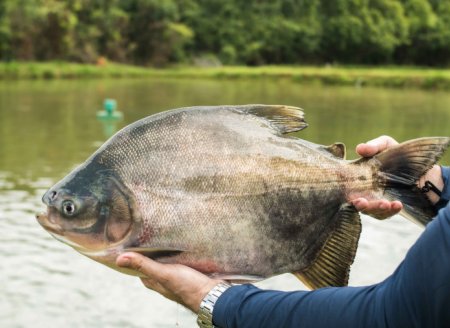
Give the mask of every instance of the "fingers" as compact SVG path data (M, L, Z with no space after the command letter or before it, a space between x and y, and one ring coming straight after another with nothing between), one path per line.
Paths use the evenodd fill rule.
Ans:
M142 255L137 253L124 253L117 258L116 263L119 267L125 267L130 268L141 273L146 276L158 280L165 280L168 274L165 266Z
M359 198L352 201L353 204L357 210L366 214L370 215L379 219L384 219L388 217L392 216L400 212L403 207L401 202L397 201L390 202L386 200L377 200L369 201L364 198Z
M379 219L384 219L400 212L403 207L402 203L398 201L390 202L386 200L368 200L364 198L358 198L352 201L353 204L357 210ZM383 135L367 142L357 145L356 152L363 157L370 157L375 155L378 153L383 151L388 148L399 144L396 140L389 136Z
M170 279L172 279L172 272L170 271L171 265L164 265L137 253L124 253L117 258L116 262L117 266L130 268L141 273L147 277L145 278L141 278L142 283L148 288L149 288L176 302L181 303L181 299L170 291ZM169 290L168 287L168 282L169 284Z
M365 143L362 143L356 146L356 152L360 155L364 157L370 157L390 147L399 144L396 140L389 136L381 136L379 137L371 140Z
M201 273L189 267L179 264L162 264L136 253L124 253L117 258L116 263L119 267L126 267L137 271L146 277L141 279L145 286L158 292L164 296L185 306L195 312L199 309L200 303L203 298L219 281L212 279Z

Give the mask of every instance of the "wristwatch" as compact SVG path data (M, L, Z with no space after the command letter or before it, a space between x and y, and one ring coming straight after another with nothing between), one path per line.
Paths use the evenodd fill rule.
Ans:
M214 287L203 299L200 305L200 308L198 314L197 323L200 328L214 328L212 321L213 308L218 298L231 286L230 284L221 282Z

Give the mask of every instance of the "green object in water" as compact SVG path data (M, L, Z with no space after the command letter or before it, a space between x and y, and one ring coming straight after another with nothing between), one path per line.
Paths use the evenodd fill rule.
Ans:
M117 105L117 104L116 100L112 99L105 99L103 105L103 111L101 111L97 112L97 118L100 119L105 119L109 120L111 119L115 120L120 119L123 117L122 113L118 111L116 111Z

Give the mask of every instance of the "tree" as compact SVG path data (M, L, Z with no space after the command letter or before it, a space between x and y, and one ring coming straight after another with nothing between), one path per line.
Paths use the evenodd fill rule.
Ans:
M322 1L322 11L324 15L322 18L325 28L322 48L324 52L323 57L330 61L335 60L350 63L373 63L388 62L392 60L395 49L406 42L408 34L408 24L400 3L390 0L377 0L368 2L363 0L341 0L333 2Z
M193 37L193 31L187 26L179 21L179 14L178 7L175 1L171 0L121 0L122 7L130 17L129 24L126 33L129 47L133 61L145 65L149 64L162 65L176 58L180 59L183 45Z

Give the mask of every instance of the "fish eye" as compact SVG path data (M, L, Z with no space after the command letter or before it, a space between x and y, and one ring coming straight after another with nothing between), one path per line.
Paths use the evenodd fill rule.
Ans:
M76 208L74 202L70 200L67 200L62 203L62 207L63 213L67 216L73 216L75 213Z

